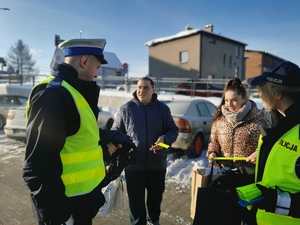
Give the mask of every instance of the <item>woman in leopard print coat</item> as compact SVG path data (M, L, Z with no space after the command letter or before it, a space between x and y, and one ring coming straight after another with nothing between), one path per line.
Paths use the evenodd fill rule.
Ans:
M210 139L208 147L207 156L210 160L216 156L233 157L247 157L251 156L253 160L251 162L241 161L221 161L224 167L235 168L239 166L250 165L255 162L256 151L258 140L260 133L258 123L264 115L257 107L255 103L247 98L246 91L240 80L238 78L234 78L229 80L224 90L221 103L220 103L213 121Z

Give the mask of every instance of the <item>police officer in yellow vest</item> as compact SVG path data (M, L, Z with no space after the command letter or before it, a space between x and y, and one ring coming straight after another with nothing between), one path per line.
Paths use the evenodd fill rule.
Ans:
M98 100L100 88L92 79L97 76L97 71L101 65L107 63L103 54L103 50L106 43L106 39L71 39L63 42L57 46L63 50L65 58L64 62L57 67L58 75L51 76L36 86L30 94L27 111L27 140L23 176L26 183L30 190L35 215L39 224L56 225L61 224L90 225L98 210L105 203L100 184L106 174L102 149L99 144L100 138L99 129L97 124L98 110Z
M265 121L261 127L261 137L258 144L258 148L256 164L256 181L259 182L256 186L264 198L253 206L258 208L256 216L258 225L300 225L300 70L298 66L288 61L281 61L275 62L268 66L261 75L247 79L248 84L252 86L257 86L258 92L262 99L265 109L270 110L271 116L271 121Z

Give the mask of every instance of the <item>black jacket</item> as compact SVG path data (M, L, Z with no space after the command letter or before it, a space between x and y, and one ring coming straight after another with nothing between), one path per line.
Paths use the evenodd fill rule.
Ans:
M88 202L89 204L82 206L83 212L87 214L91 217L95 216L98 210L104 203L104 199L101 192L101 183L95 190L88 194L78 197L68 198L65 194L65 188L61 178L62 170L62 165L60 156L60 152L65 144L66 138L76 133L80 126L80 119L79 114L72 96L64 87L60 86L42 85L31 94L30 101L30 107L28 112L27 135L27 140L24 167L23 168L23 177L30 190L33 203L35 207L36 213L40 221L47 222L51 221L51 224L60 224L66 221L72 213L77 202ZM98 116L98 100L100 88L95 82L89 82L78 79L78 73L74 68L67 64L61 64L58 68L58 73L57 77L64 80L81 93L88 103L94 113L96 121ZM107 160L109 160L106 144L111 141L115 143L121 143L128 138L124 135L120 135L107 131L102 130L100 133L103 149Z

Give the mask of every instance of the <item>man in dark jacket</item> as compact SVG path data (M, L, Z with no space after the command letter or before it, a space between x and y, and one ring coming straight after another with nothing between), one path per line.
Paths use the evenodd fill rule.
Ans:
M34 87L30 95L27 107L27 140L25 158L23 170L23 177L30 191L35 215L40 225L58 225L62 224L73 225L91 225L93 219L105 201L101 191L106 173L102 149L99 143L101 134L97 125L98 109L98 100L100 88L92 79L97 76L97 72L101 64L108 63L104 58L103 51L106 41L105 39L72 39L61 43L58 47L62 49L66 60L57 67L57 76L51 76ZM117 137L114 141L115 146L123 142L129 142L125 136L113 135ZM117 146L112 151L116 151Z
M133 140L138 149L135 163L124 168L130 209L130 218L131 224L145 225L145 223L159 225L159 219L161 210L160 208L165 188L165 177L167 165L166 157L167 153L165 148L161 147L160 143L171 145L176 139L178 135L178 129L171 115L169 107L165 104L159 101L154 90L154 82L148 77L139 78L137 85L137 89L133 94L134 98L122 106L116 116L115 121L112 127L113 130L118 130L130 136ZM145 189L147 190L146 207L145 206Z

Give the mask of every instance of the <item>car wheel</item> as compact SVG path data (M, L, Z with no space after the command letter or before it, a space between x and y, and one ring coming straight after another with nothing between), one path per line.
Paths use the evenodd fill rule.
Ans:
M126 90L122 87L121 87L117 90L120 91L124 91Z
M187 150L187 154L189 158L197 158L201 155L203 148L203 140L201 134L197 134L193 141L193 142L189 150Z
M115 121L111 118L107 121L106 125L106 129L110 130L114 122Z
M4 129L3 128L6 122L4 117L1 115L0 116L0 129Z

